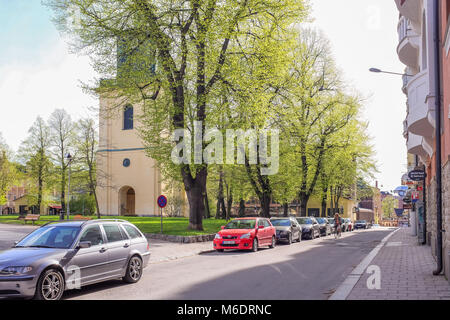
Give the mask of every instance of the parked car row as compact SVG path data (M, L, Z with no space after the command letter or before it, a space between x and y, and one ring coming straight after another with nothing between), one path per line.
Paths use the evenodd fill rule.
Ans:
M357 220L355 223L355 229L368 229L372 227L372 224L369 222L365 220Z
M236 249L257 251L259 247L267 246L271 248L275 247L277 242L284 242L291 244L294 242L299 242L303 239L314 239L318 237L331 235L336 230L334 218L294 217L275 217L270 219L259 217L249 217L247 218L238 218L231 221L216 234L213 242L213 246L216 251L222 252L226 249ZM342 232L350 231L354 230L351 219L345 218L341 218L341 228Z

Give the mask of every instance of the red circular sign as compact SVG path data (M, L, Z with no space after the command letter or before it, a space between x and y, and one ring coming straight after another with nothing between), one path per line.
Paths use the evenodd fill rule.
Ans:
M167 204L167 199L164 195L160 195L157 200L158 205L160 208L164 208Z

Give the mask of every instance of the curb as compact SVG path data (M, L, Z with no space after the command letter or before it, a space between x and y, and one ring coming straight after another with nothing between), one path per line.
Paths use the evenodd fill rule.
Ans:
M347 277L339 286L334 293L330 296L328 300L346 300L355 286L362 276L364 272L391 236L401 229L397 228L396 230L392 232L382 239L380 244L379 244L363 259L359 265L355 267L352 271Z
M213 240L215 236L215 234L209 234L193 236L180 236L163 234L157 233L158 234L152 233L146 233L144 234L147 239L155 239L160 240L177 243L189 243L208 242Z

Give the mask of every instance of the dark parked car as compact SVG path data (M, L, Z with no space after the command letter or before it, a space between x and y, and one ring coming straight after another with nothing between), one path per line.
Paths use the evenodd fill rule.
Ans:
M319 224L314 217L299 217L295 219L297 220L297 222L301 225L302 229L302 234L303 238L315 239L316 237L320 237L320 229Z
M331 235L332 231L331 232L331 227L329 221L325 218L316 218L317 221L319 225L320 234L324 236Z
M354 229L356 230L357 229L368 229L368 224L366 220L357 220L354 225Z
M289 245L294 241L300 242L302 238L302 228L295 218L291 217L285 218L271 218L270 221L276 230L276 237L277 241L287 241Z

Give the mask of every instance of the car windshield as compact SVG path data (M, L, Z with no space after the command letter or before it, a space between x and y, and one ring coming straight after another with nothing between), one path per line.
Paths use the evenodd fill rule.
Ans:
M15 247L28 247L47 248L51 248L66 249L70 248L78 234L80 230L80 226L62 226L52 225L50 226L42 227L36 230L27 236L18 243Z
M256 219L246 219L244 220L234 220L228 223L225 227L225 229L251 229L255 228L256 223Z
M312 219L308 218L298 218L297 221L301 224L313 224L313 223Z
M315 219L319 222L317 223L323 224L321 223L326 223L325 219L321 218L317 218Z
M275 226L291 226L291 221L288 219L274 219L272 220L271 221L272 225Z
M366 221L364 220L360 220L356 221L356 223L366 223Z

